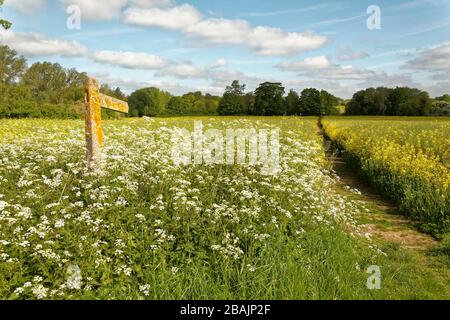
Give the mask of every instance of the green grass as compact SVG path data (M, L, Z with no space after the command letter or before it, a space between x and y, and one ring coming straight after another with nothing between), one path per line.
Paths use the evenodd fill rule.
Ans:
M356 219L365 211L365 205L350 192L344 192L331 175L321 138L317 133L317 118L214 117L151 119L132 119L104 122L106 163L99 174L91 174L86 169L82 122L47 120L0 120L0 299L342 299L449 299L448 266L428 266L445 258L441 252L429 259L387 243L366 240ZM171 138L174 127L193 128L193 120L202 120L205 128L280 128L282 173L274 176L261 175L259 166L225 165L202 165L174 166L171 156ZM366 285L369 265L379 265L382 277L380 290L369 290ZM80 268L81 281L75 285L69 281L68 269Z

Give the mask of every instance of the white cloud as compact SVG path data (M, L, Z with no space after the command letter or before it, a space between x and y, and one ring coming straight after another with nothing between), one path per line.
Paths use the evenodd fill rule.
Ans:
M340 46L338 58L341 61L348 61L362 59L368 57L369 55L368 53L361 51L354 51L351 47L347 46L342 46L341 48Z
M210 78L212 81L212 87L222 87L224 92L225 86L230 85L233 80L239 80L241 84L246 84L247 88L256 88L256 86L265 81L269 81L274 79L264 79L253 76L248 75L238 71L215 70L216 71L210 72Z
M267 56L279 56L292 55L318 48L325 44L328 38L309 32L300 33L294 32L288 33L278 28L258 27L253 29L252 33L249 36L249 41L250 45L256 54Z
M227 60L223 58L220 58L209 65L210 68L214 69L223 67L227 65Z
M81 18L88 20L111 20L120 17L122 12L122 8L127 5L128 0L75 0L58 0L65 6L76 5L80 7L81 13Z
M446 44L427 50L423 51L417 58L410 60L404 65L404 68L420 70L429 71L437 71L450 70L450 44Z
M175 2L172 0L131 0L129 1L130 5L136 6L142 8L155 8L168 7L173 6Z
M146 27L157 27L172 30L178 30L190 27L201 21L202 17L195 7L188 4L183 4L183 5L165 9L159 8L142 9L133 7L126 10L124 16L124 22L129 24Z
M215 68L210 65L202 67L193 65L190 61L182 62L169 66L158 71L155 75L157 77L173 77L179 79L204 79L212 82L209 88L221 88L222 93L225 87L225 86L230 84L232 81L237 79L251 87L255 87L260 83L269 79L262 79L247 75L241 72L229 71ZM224 59L219 59L215 64L222 64L227 61L221 61ZM217 93L217 90L207 91L210 92Z
M252 51L259 55L270 56L278 56L293 55L302 52L320 47L326 42L327 38L310 32L300 33L289 33L278 28L262 27L264 26L252 27L246 20L240 20L218 19L214 18L201 21L201 22L190 27L183 31L190 37L194 37L207 43L218 44L241 44L249 46Z
M197 38L208 43L219 44L240 44L246 41L250 32L252 31L249 23L243 20L233 20L218 18L213 18L204 20L196 24L191 25L187 29L183 30L188 36Z
M450 81L442 81L436 83L431 87L426 88L432 97L442 96L444 94L449 94L450 92L449 87L450 89Z
M30 14L34 13L41 8L46 4L46 0L8 0L5 2L5 6L8 6L18 11L26 14Z
M284 71L293 71L297 72L302 71L311 71L330 67L330 62L326 56L318 56L314 57L306 58L304 60L294 61L289 61L283 62L276 66L278 68Z
M356 68L350 65L346 66L341 66L343 67L336 66L320 71L316 76L320 78L336 80L366 80L376 75L374 71L366 69L362 69Z
M208 74L207 70L203 68L195 66L189 62L183 62L168 67L156 73L156 77L165 77L170 76L181 79L192 78L207 78Z
M0 31L0 42L9 46L22 54L29 56L54 56L73 57L85 55L86 48L76 41L69 41L47 37L47 36L35 33L22 33L20 32L16 33L9 30L7 31Z
M150 54L138 52L126 52L104 51L98 51L91 54L91 59L96 62L131 69L150 69L148 70L160 69L167 65L168 61L162 58Z
M241 44L249 46L252 51L259 55L268 56L278 56L293 55L302 52L320 47L326 42L327 38L310 32L300 33L289 33L277 28L273 28L260 26L256 27L252 27L247 21L238 19L234 20L213 18L215 19L210 19L204 20L184 30L187 36L201 40L207 43L218 44Z
M144 80L132 79L120 77L116 77L108 73L102 72L94 72L90 75L98 79L102 83L108 84L112 87L119 87L125 91L126 93L130 93L135 90L142 88L149 87L156 87L162 90L167 91L173 94L177 95L181 95L190 91L197 91L197 88L193 88L188 86L185 86L177 82L169 81L163 81L158 79Z
M128 24L136 25L146 27L155 27L183 32L188 37L204 43L202 44L226 44L247 45L255 54L266 56L281 56L294 55L306 51L318 48L325 44L328 39L324 36L318 35L312 32L287 32L279 28L260 26L253 27L248 21L239 19L232 19L215 18L203 19L202 14L192 5L186 4L169 8L163 8L141 9L131 7L125 11L124 22Z

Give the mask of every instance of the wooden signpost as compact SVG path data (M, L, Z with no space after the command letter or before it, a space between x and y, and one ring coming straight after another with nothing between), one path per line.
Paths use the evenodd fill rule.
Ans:
M92 78L87 78L85 85L85 92L86 96L85 99L86 108L85 113L85 133L87 148L87 158L90 168L95 167L95 163L101 159L101 149L103 145L103 132L101 124L101 108L108 109L124 113L128 113L129 109L128 104L125 102L106 95L101 93L99 84L97 80Z

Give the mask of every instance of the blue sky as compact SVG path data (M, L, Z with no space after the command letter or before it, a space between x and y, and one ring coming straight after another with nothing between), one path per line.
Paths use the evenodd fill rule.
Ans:
M287 89L301 90L307 87L325 89L344 98L350 98L355 91L371 86L413 86L429 91L432 96L450 93L450 0L376 1L357 1L231 0L221 1L125 0L7 0L0 16L13 22L12 30L0 32L0 43L9 45L28 58L29 63L46 60L59 63L68 68L76 68L98 78L101 82L120 87L128 92L143 86L156 86L176 94L194 90L218 94L234 79L240 79L251 91L262 81L281 81ZM71 4L80 10L81 24L79 29L67 28L67 21L70 16L66 11ZM374 4L380 9L381 19L380 29L368 29L367 22L374 12L367 13L367 8Z

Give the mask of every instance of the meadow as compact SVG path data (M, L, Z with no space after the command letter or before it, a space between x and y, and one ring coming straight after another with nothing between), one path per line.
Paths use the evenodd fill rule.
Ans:
M281 117L197 117L159 119L128 119L104 121L105 155L101 171L87 171L83 122L75 120L0 120L0 299L403 299L450 299L448 265L424 263L424 258L393 244L374 238L361 227L357 216L371 213L371 208L360 198L357 190L342 188L326 157L323 139L317 132L317 118ZM171 152L171 137L176 128L193 129L194 120L202 120L205 127L221 129L232 128L280 129L280 173L264 176L259 165L174 165ZM448 149L433 149L433 165L440 163L447 170ZM379 289L368 287L374 266L380 269L381 276ZM449 200L433 200L439 209Z
M401 211L411 218L420 222L422 230L441 238L450 231L450 121L449 117L435 118L379 117L328 117L322 121L326 135L342 149L349 163L368 181L380 191L399 205Z

